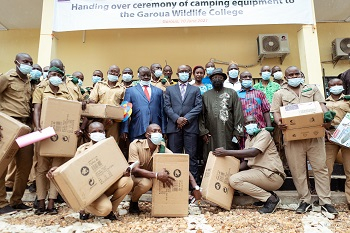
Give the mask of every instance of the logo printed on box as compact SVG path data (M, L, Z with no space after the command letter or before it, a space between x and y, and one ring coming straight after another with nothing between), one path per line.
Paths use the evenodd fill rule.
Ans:
M223 189L224 193L227 193L228 191L227 187L224 187Z
M179 169L175 169L173 173L173 175L177 178L179 178L181 175L181 171Z
M89 173L89 168L87 166L83 166L81 169L81 173L83 176L87 176Z
M215 188L218 190L220 190L221 186L222 185L218 182L215 183Z

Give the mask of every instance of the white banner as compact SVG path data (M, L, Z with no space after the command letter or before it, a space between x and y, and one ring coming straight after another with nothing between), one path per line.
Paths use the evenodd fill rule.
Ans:
M243 1L237 0L223 1L215 0L211 1L191 0L168 0L164 1L156 0L55 0L54 31L63 31L86 30L101 29L124 28L139 28L172 27L209 26L240 25L279 24L314 24L312 0L247 0Z

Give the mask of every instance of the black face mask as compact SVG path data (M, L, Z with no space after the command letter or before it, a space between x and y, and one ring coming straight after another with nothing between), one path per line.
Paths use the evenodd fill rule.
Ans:
M213 88L217 89L221 89L223 86L223 81L219 80L213 80L212 82Z

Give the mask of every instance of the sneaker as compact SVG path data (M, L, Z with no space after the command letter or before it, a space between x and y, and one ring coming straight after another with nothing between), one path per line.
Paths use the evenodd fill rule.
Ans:
M306 212L310 209L311 205L311 204L305 202L301 202L299 206L296 210L297 215L298 214L302 214Z
M321 210L324 211L328 212L329 213L334 215L338 215L339 214L338 212L332 204L326 204L322 206L321 205Z
M31 207L26 205L22 203L19 204L10 206L13 208L17 210L31 210L32 208Z
M117 220L117 218L113 212L112 210L108 215L104 217L104 219L108 219L112 221Z
M130 201L129 213L132 214L139 214L141 212L138 205L138 202L134 202Z
M16 210L9 205L6 206L2 208L0 208L0 214L11 214L17 212Z
M260 207L265 206L263 205L267 202L257 201L259 202L255 202L254 201L253 206Z
M271 195L267 200L262 208L261 208L257 211L262 214L267 213L274 213L276 209L279 205L281 202L280 198L276 195Z
M79 219L82 220L88 220L90 218L90 214L88 213L79 213Z

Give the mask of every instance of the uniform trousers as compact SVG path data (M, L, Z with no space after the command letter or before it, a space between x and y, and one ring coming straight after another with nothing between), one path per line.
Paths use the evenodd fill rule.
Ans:
M152 179L146 178L141 178L132 176L132 178L133 182L134 182L132 191L131 200L133 202L137 202L143 194L150 190L152 187L153 182Z

